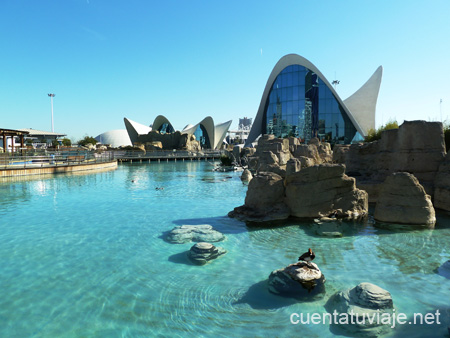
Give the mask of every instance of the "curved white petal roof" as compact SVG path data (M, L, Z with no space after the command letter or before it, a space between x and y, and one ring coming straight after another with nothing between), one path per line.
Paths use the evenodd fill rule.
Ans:
M126 118L124 118L124 122L130 139L132 143L138 142L138 136L143 134L147 134L153 129L149 127L131 120Z
M152 129L155 130L159 130L162 125L166 123L168 124L174 129L172 125L168 119L164 116L162 115L158 115L155 119L152 125Z
M277 63L271 73L265 87L261 100L252 128L246 141L245 146L250 146L262 132L264 112L267 101L273 84L279 74L287 67L293 65L301 65L316 73L333 94L339 103L343 108L351 121L357 130L362 136L366 136L368 129L375 127L375 106L381 80L382 67L379 67L372 77L367 81L365 85L348 99L354 111L351 111L342 100L329 82L319 70L310 61L299 55L295 54L289 54L282 57ZM362 103L368 96L370 102L365 107ZM369 114L370 116L369 120L365 120Z

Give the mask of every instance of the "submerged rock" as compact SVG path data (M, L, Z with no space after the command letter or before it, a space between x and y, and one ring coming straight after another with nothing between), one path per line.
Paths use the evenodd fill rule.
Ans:
M221 233L213 229L212 225L203 224L205 225L187 225L177 226L167 234L166 239L167 241L172 243L179 244L186 243L191 241L196 242L218 242L224 240L225 236Z
M282 296L295 298L301 300L310 300L323 297L325 290L325 278L316 263L301 261L294 264L292 264L282 269L276 270L271 273L269 277L269 291L275 294Z
M353 288L338 292L329 299L325 307L329 313L337 312L339 319L344 317L348 319L347 323L339 321L339 323L334 323L339 329L355 336L376 337L385 334L389 331L392 324L382 324L383 320L378 320L378 318L384 318L390 316L392 322L393 306L393 302L391 294L387 291L371 283L362 283Z
M209 243L203 242L199 242L191 247L187 254L190 260L194 263L199 265L203 265L210 261L215 259L222 255L224 255L227 251L221 247L217 247Z
M432 226L436 223L435 211L432 204L430 196L426 194L425 190L414 175L406 172L399 172L393 174L387 178L381 189L376 206L374 216L377 221L391 223Z
M449 260L444 263L438 268L438 274L449 279L450 279L450 260Z

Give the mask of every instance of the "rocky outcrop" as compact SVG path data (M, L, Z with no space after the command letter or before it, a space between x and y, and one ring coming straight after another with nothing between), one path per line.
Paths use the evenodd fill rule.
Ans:
M249 184L244 205L233 210L228 215L244 221L260 222L286 219L290 216L304 218L314 218L332 215L338 218L359 218L367 215L368 207L368 199L366 191L356 189L354 179L344 175L345 166L337 164L323 164L302 169L287 176L285 180L277 174L269 172L263 172L253 178Z
M381 189L376 206L374 216L375 220L382 222L417 225L434 226L436 221L435 212L429 195L427 195L424 189L417 179L412 174L403 172L393 174L387 178Z
M245 205L234 209L233 211L229 213L229 216L245 221L268 221L285 219L289 217L289 210L283 201L284 199L284 186L282 177L272 172L262 172L251 180L249 184L245 201Z
M383 183L387 176L395 172L410 172L417 178L424 187L428 194L433 195L435 177L439 167L445 156L445 144L442 123L438 122L412 121L406 121L397 129L382 131L380 140L368 143L353 144L349 146L335 146L333 160L337 163L345 163L348 175L357 178L357 187L362 188L359 184L364 184L366 188L371 189L374 193L369 192L372 201L375 198L379 184Z
M151 145L157 144L161 144L163 150L171 150L175 149L180 150L196 151L200 151L201 149L200 143L195 138L194 134L183 134L179 131L172 133L168 133L162 134L157 131L151 131L147 134L138 136L138 142L142 144L147 144ZM149 146L148 150L154 150L154 146Z
M276 138L272 135L264 135L258 140L258 145L254 154L248 157L248 161L249 169L258 172L274 172L285 178L287 169L287 165L291 159L295 158L299 160L302 167L308 167L316 164L331 163L332 159L332 153L330 143L322 143L316 138L311 139L308 145L299 143L301 142L296 138Z
M303 218L314 218L336 214L337 217L341 218L345 217L356 218L367 215L368 209L368 197L366 192L356 188L355 183L355 179L345 175L345 166L337 164L323 164L303 169L298 172L291 175L286 178L286 195L285 202L290 209L292 216Z
M282 269L276 270L270 274L268 283L269 285L269 291L280 296L291 297L301 300L309 299L309 300L323 297L325 290L325 278L324 276L316 264L311 262L300 261L299 263L292 264Z
M210 243L204 242L199 242L192 246L188 252L188 256L190 260L194 263L198 265L203 265L210 261L215 259L222 255L224 255L227 251L221 247L216 247Z
M445 210L450 211L450 151L444 160L439 167L434 183L435 187L434 196L434 207Z
M247 169L245 169L242 174L241 177L241 181L244 183L248 183L252 180L253 176L251 172Z
M335 310L338 315L337 318L347 318L347 322L341 320L337 323L333 323L343 332L336 332L350 334L353 336L376 337L380 336L389 332L391 324L381 324L384 322L376 319L393 315L393 302L391 294L387 291L371 283L362 283L353 288L338 292L330 298L325 306L328 312L333 314Z
M180 244L190 242L218 242L224 240L225 236L221 233L213 229L211 225L204 224L202 225L185 225L177 226L168 233L166 237L166 240L171 243Z

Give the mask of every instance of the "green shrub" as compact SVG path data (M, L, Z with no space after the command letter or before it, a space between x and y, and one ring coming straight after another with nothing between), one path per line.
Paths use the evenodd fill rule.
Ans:
M97 142L97 140L94 140L96 139L90 136L85 136L85 137L77 142L78 144L79 145L84 146L89 143L92 143L90 144L95 145Z
M221 164L223 166L231 166L233 163L232 159L230 159L232 158L226 155L222 155L220 158Z
M62 145L65 146L71 146L72 144L71 140L67 138L63 138L62 141Z
M367 136L365 137L365 141L368 142L373 142L373 141L381 139L381 135L382 131L394 129L398 129L398 125L397 121L393 120L389 120L385 125L380 127L376 130L371 128L368 132Z
M446 150L448 152L450 148L450 125L447 121L445 124L444 122L444 135Z

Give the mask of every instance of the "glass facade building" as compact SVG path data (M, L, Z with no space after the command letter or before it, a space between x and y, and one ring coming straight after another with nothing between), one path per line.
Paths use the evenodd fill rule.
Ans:
M301 65L289 65L280 72L273 83L266 104L263 119L262 134L272 134L281 138L290 136L298 138L307 143L314 136L325 142L347 144L354 140L362 138L332 92L318 75L309 69Z

